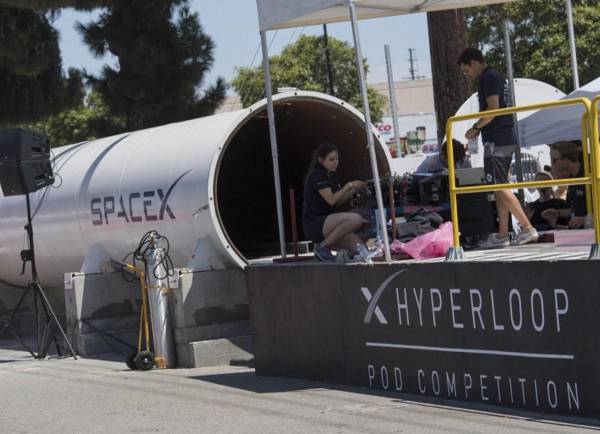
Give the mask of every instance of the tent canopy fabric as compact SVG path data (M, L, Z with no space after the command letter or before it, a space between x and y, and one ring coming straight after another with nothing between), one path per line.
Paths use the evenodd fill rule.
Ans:
M350 21L348 6L351 0L257 0L259 20L261 31L295 27L299 27L346 21ZM502 3L517 0L354 0L357 15L358 19L367 19L423 12L427 12L456 9Z
M521 146L525 147L542 144L550 144L559 141L581 140L581 122L584 111L583 105L574 105L537 111L518 122L519 133L521 141ZM583 86L560 99L567 99L585 97L591 100L596 96L600 94L600 77Z

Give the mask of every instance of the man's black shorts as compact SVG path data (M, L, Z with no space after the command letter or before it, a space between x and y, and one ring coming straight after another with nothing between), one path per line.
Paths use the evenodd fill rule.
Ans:
M495 146L493 142L484 142L484 164L485 180L487 184L495 184L508 183L509 181L508 176L515 148L514 145Z

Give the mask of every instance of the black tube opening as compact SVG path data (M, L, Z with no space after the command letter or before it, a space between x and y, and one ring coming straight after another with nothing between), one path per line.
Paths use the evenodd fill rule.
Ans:
M222 227L232 246L246 260L279 255L280 251L273 170L267 113L266 108L257 111L231 136L222 153L216 176L215 193L217 209ZM339 104L324 100L296 97L275 102L275 110L284 225L287 243L293 242L289 190L294 189L298 240L306 240L302 227L303 182L314 150L322 141L336 144L340 151L339 179L342 184L353 179L372 179L372 173L363 121ZM390 170L383 149L376 143L378 167L381 176L389 175Z

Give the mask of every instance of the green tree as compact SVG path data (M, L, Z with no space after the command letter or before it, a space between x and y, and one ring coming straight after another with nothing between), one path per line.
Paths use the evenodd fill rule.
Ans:
M573 91L573 86L565 0L524 0L506 4L465 10L468 26L468 38L471 43L484 51L488 63L499 67L504 65L504 46L503 21L506 17L513 23L512 42L513 67L515 77L524 77L537 79L553 85L566 92ZM600 20L600 0L573 0L574 25L576 38L580 83L584 84L600 76L600 33L597 29L597 24Z
M77 69L70 69L67 77L63 72L57 33L44 13L20 8L6 6L0 2L0 95L2 99L0 106L0 125L4 126L22 122L31 122L81 103L83 95L82 75Z
M61 9L70 7L79 10L92 10L98 7L102 7L110 4L111 0L0 0L0 4L3 4L9 6L41 12L53 12L58 11Z
M116 134L125 130L125 123L123 119L111 115L109 110L103 101L101 96L96 92L92 92L85 98L85 103L78 107L63 111L55 115L50 116L43 120L32 124L23 125L23 127L44 133L49 137L52 147L57 147Z
M105 65L99 77L88 77L93 88L98 91L113 114L124 119L127 129L137 129L212 114L225 97L226 86L224 80L220 78L200 95L200 87L208 70L212 67L214 43L203 31L197 13L190 13L187 0L130 0L110 2L97 22L78 26L81 34L94 55L101 56L109 52L118 58L118 67ZM177 9L178 15L174 22L171 18Z
M324 41L323 37L303 35L296 42L285 47L280 55L272 56L270 60L271 77L274 91L281 87L294 87L302 90L317 91L327 93L329 88ZM335 96L350 103L360 109L362 105L354 49L347 43L331 37L328 40L333 75L334 89ZM264 81L262 67L250 68L237 68L236 76L233 80L232 85L242 100L244 107L248 106L264 97ZM372 88L368 88L369 101L373 122L381 121L385 98ZM368 72L368 67L365 61L365 68Z

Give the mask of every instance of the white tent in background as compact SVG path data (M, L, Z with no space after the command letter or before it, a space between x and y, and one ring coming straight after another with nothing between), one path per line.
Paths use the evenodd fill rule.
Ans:
M267 30L314 25L329 23L350 21L349 0L257 0L258 6L260 30ZM458 9L509 2L514 0L354 0L357 19L368 19L424 12Z
M521 147L527 147L543 144L548 144L563 140L581 140L581 121L584 111L581 105L567 106L551 109L541 110L531 114L518 122L518 126L521 140ZM560 99L568 99L580 97L585 97L591 100L597 95L600 95L600 77L583 86Z

